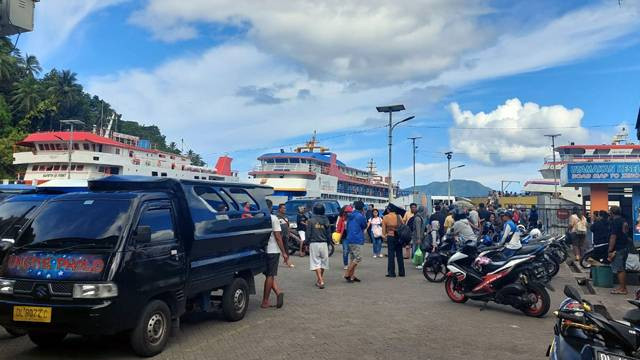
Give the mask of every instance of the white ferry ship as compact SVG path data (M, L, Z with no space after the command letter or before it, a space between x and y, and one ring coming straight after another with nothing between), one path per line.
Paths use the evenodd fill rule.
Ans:
M377 174L374 161L370 160L368 170L362 170L350 167L337 159L337 155L325 147L319 146L314 133L311 140L304 146L296 148L293 152L266 153L259 157L260 164L249 173L252 181L264 185L268 185L274 188L274 193L271 197L275 204L285 202L292 199L311 198L334 199L343 205L359 200L380 208L388 203L388 186L387 179ZM394 198L398 190L394 186Z
M26 171L18 179L26 184L38 185L48 181L58 179L87 180L110 175L137 175L213 181L239 181L237 173L231 169L232 158L224 155L218 159L215 168L192 166L189 157L152 149L148 140L142 140L135 136L113 132L107 132L103 135L96 132L78 131L34 132L18 143L13 155L14 165L26 165ZM69 149L69 140L72 135L72 149Z

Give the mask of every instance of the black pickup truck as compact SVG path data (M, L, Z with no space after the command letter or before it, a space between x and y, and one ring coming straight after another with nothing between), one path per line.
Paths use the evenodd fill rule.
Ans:
M221 309L226 320L235 321L243 318L247 310L250 294L255 294L254 276L265 270L265 249L271 230L271 218L264 199L273 191L270 187L247 184L188 181L162 178L112 176L89 182L89 192L63 194L42 205L17 236L14 247L6 254L0 270L0 325L25 330L33 342L42 347L56 345L69 333L84 335L102 335L128 333L133 350L140 356L153 356L163 350L173 329L178 328L180 318L186 311L210 311Z

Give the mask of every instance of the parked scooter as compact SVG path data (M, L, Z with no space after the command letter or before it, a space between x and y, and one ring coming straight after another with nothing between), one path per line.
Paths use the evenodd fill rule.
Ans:
M629 360L640 357L640 301L634 300L628 302L637 307L627 312L624 317L625 322L612 319L605 307L600 305L593 305L583 299L577 289L566 285L564 292L568 299L564 300L559 309L554 313L557 317L557 321L554 327L554 339L547 352L547 356L554 360L604 359L609 360Z
M449 257L456 252L455 240L452 235L448 234L442 240L440 244L435 246L428 246L427 252L428 254L425 258L422 268L424 278L430 282L438 283L445 280L447 271L446 266Z
M526 255L514 256L503 262L495 262L484 256L477 256L477 250L475 244L465 244L460 251L451 256L447 265L448 272L446 276L445 287L447 294L452 301L458 303L464 303L470 299L487 302L491 301L501 304L509 305L532 317L542 317L548 312L550 305L550 297L543 284L531 277L535 255Z

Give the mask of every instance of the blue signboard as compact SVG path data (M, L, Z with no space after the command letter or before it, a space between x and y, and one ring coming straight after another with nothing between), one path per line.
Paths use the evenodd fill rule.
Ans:
M562 185L573 185L599 183L600 184L640 184L640 163L575 163L568 164L562 169L561 176Z

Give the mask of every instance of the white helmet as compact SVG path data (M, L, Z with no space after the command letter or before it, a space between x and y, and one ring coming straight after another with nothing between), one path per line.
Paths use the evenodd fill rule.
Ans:
M542 234L540 230L536 228L535 228L531 230L529 234L533 239L535 239L541 236Z
M526 231L526 227L523 225L521 224L517 226L517 230L521 233L525 233Z

